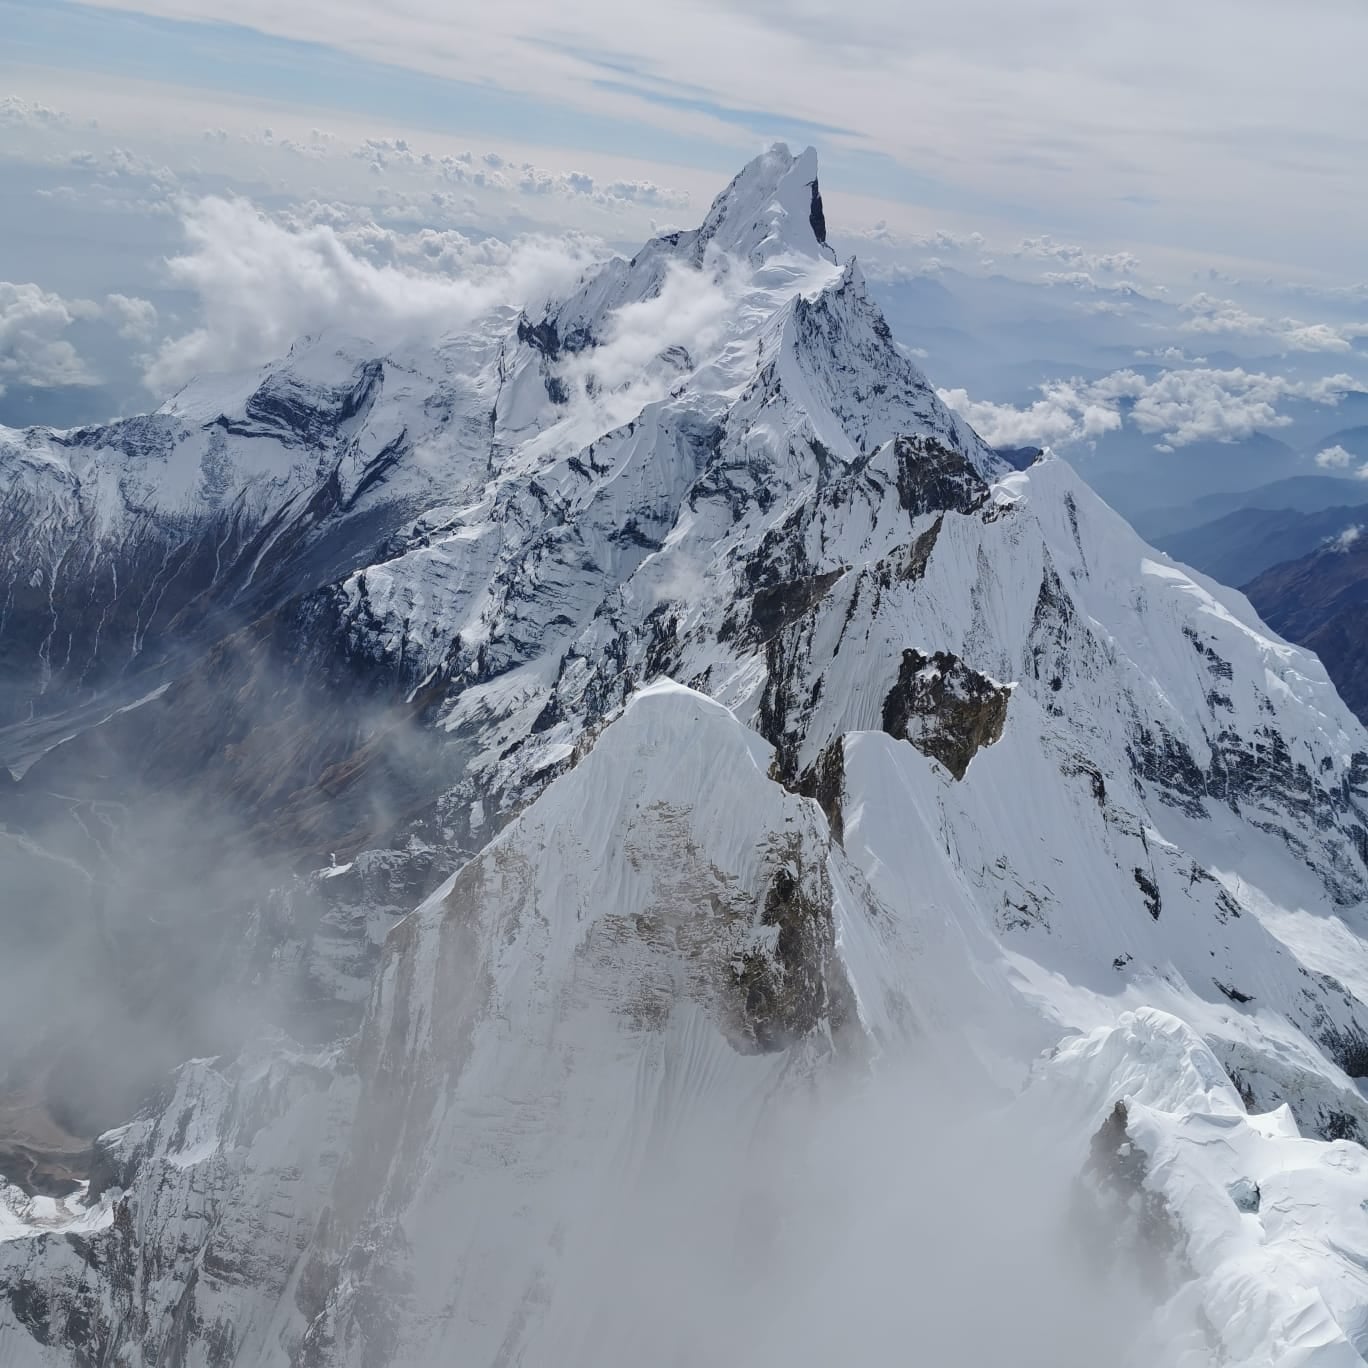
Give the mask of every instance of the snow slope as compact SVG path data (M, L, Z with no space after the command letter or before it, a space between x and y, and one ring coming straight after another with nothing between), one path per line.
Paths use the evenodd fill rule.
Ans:
M120 1160L70 1237L17 1208L0 1251L0 1363L21 1363L29 1342L114 1362L305 1366L637 1362L666 1325L683 1362L711 1362L756 1329L738 1312L739 1265L785 1268L773 1231L810 1218L811 1183L762 1181L800 1098L842 1109L847 1079L894 1079L907 1056L990 1081L979 1134L1009 1136L1004 1154L1046 1135L1121 1269L1154 1266L1152 1328L1133 1361L1339 1368L1368 1358L1361 1144L1368 1135L1368 739L1313 657L1270 634L1243 599L1149 548L1058 459L1013 472L938 400L869 299L858 268L827 247L814 156L775 148L742 171L696 231L670 235L589 275L569 298L501 315L426 357L366 359L364 346L319 339L251 381L200 382L137 430L161 434L117 460L114 435L20 434L0 454L7 485L52 511L4 549L32 587L32 665L64 728L92 684L59 680L53 643L87 639L46 594L50 566L98 526L91 563L109 577L173 528L197 546L233 507L232 570L185 581L174 638L195 601L249 612L258 576L326 607L334 658L373 667L466 762L441 802L468 862L389 934L358 1042L315 1060L279 1044L269 1059L186 1065L170 1098L100 1146ZM625 1248L650 1315L613 1319ZM665 1292L703 1269L712 1323ZM853 1281L834 1265L798 1301ZM794 1321L784 1362L816 1351ZM29 726L15 746L49 744Z

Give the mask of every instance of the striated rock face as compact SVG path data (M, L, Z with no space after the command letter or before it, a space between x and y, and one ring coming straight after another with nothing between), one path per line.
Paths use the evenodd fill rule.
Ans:
M1362 1337L1353 1294L1368 1236L1320 1204L1350 1194L1368 1117L1357 1080L1368 1074L1368 740L1314 658L1269 634L1245 602L1150 550L1061 462L1045 454L1014 470L940 403L870 300L857 266L830 261L814 156L773 149L742 171L695 231L668 235L589 274L567 299L501 311L430 353L376 357L356 340L313 338L258 376L198 382L150 418L77 433L4 433L0 458L12 613L0 625L10 722L0 733L5 869L23 870L54 934L50 957L98 1009L55 1026L65 1059L120 1083L70 1138L137 1116L95 1142L83 1193L6 1193L0 1219L0 1362L325 1368L448 1363L561 1365L653 1358L588 1271L661 1250L644 1212L689 1236L649 1281L723 1269L709 1295L736 1296L735 1247L753 1267L773 1259L785 1205L766 1171L794 1102L952 1041L1020 1101L992 1123L1025 1128L1041 1094L1078 1175L1101 1134L1089 1199L1113 1229L1140 1194L1161 1191L1182 1254L1154 1283L1178 1320L1197 1303L1225 1361L1262 1368L1240 1319L1254 1305L1288 1368L1337 1368ZM1196 1133L1279 1141L1260 1168L1171 1183ZM706 1363L737 1348L699 1341L693 1300L650 1301L652 1326ZM1266 1223L1254 1293L1233 1292L1242 1249L1226 1213ZM1284 1226L1266 1195L1283 1153L1312 1175ZM40 1031L2 1071L11 1101L55 1043ZM129 1040L173 1041L187 1056L128 1073ZM671 291L715 301L715 324L681 334ZM649 328L657 351L625 379L613 347ZM0 1002L7 1038L50 1016ZM1226 1187L1247 1177L1265 1196L1257 1213L1235 1206ZM1291 1286L1316 1303L1315 1334L1298 1331ZM768 1211L736 1242L737 1212ZM144 1035L115 1033L134 1003Z

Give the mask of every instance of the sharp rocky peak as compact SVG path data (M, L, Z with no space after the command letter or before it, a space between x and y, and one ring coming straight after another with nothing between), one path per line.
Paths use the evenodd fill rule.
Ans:
M826 246L826 227L818 183L817 152L810 146L796 157L780 142L747 164L713 203L697 236L700 246L710 245L758 264L776 255L795 254L814 257L833 254Z

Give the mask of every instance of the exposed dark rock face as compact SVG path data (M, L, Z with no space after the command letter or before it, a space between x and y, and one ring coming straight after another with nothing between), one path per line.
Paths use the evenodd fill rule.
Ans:
M1142 869L1137 866L1133 871L1133 878L1142 895L1146 907L1150 915L1154 920L1158 920L1162 911L1162 901L1159 889L1153 878Z
M795 787L799 794L815 798L827 818L833 839L839 844L844 843L844 820L842 806L845 779L843 738L836 738L823 748L816 762L803 772Z
M818 182L815 178L811 183L811 201L809 217L809 222L818 244L825 244L827 240L827 230L822 201Z
M1030 654L1029 669L1035 679L1047 684L1053 694L1058 694L1077 676L1085 676L1098 667L1103 655L1092 633L1080 616L1055 567L1047 562L1044 568L1036 599L1028 642ZM1059 705L1050 698L1045 705L1056 715L1060 715Z
M750 631L753 638L760 643L767 642L781 630L799 621L809 613L845 571L839 569L803 579L765 587L757 590L752 600L751 609Z
M101 524L108 511L81 498L59 520L25 483L15 482L0 498L0 571L10 579L0 615L0 730L0 750L13 754L29 736L39 746L52 728L71 730L70 719L45 724L45 717L104 701L127 702L155 687L208 646L295 598L332 582L364 563L412 512L398 502L361 513L366 493L382 484L405 452L404 434L360 461L346 434L369 410L382 386L382 362L362 365L355 383L338 391L303 391L285 375L273 376L247 402L248 417L233 436L316 450L320 473L312 490L271 508L254 507L226 482L220 496L213 492L216 458L229 482L228 460L215 446L229 430L222 419L208 425L210 445L202 461L202 504L194 516L131 505L117 539ZM143 461L155 456L160 447L195 436L165 414L97 431L101 448L130 443ZM33 527L44 529L41 553L34 547Z
M245 1162L252 1145L268 1129L279 1138L308 1118L337 1082L330 1071L304 1061L276 1058L220 1073L205 1061L186 1065L133 1123L101 1139L90 1179L95 1195L144 1183L136 1199L118 1198L111 1223L96 1232L66 1235L55 1263L10 1273L0 1294L39 1344L68 1347L78 1368L117 1363L143 1348L154 1362L230 1368L251 1326L238 1322L230 1310L238 1294L283 1296L295 1261L309 1240L338 1155L319 1152L307 1172L286 1159L257 1166ZM243 1202L243 1184L265 1201Z
M883 702L883 730L897 739L910 741L919 750L943 763L957 781L963 778L977 750L1000 740L1006 720L1010 689L972 670L951 653L937 651L929 657L912 648L903 651L898 680Z
M894 452L897 472L897 486L900 506L913 518L926 513L941 513L951 511L968 514L978 511L988 501L988 487L983 478L962 454L931 438L919 437L900 437L895 440Z
M289 441L307 445L320 445L334 439L340 426L367 413L382 390L385 364L377 358L362 365L353 383L339 387L304 386L288 371L275 371L246 402L245 423L240 424L222 415L215 422L226 431L250 436L253 425L273 429Z
M1127 1103L1118 1101L1092 1139L1089 1160L1081 1181L1083 1189L1079 1208L1091 1255L1109 1265L1121 1258L1131 1262L1146 1288L1156 1295L1165 1295L1183 1264L1183 1236L1163 1197L1147 1186L1148 1156L1130 1135Z
M836 949L830 885L823 867L807 868L800 846L795 842L779 853L782 861L775 872L761 907L760 925L776 931L773 949L757 949L744 956L736 976L743 1027L760 1051L782 1050L823 1026L838 1038L855 1020L854 998Z
M1132 768L1137 775L1155 787L1162 799L1197 817L1204 815L1203 799L1206 793L1206 776L1186 744L1159 725L1155 729L1142 725L1136 728L1129 751Z
M525 315L519 319L517 327L517 339L552 360L558 359L561 351L561 342L554 319L548 319L534 325Z
M1347 906L1361 899L1368 885L1368 844L1364 838L1368 801L1353 781L1353 768L1335 784L1293 756L1282 733L1269 723L1241 732L1229 727L1208 736L1209 760L1204 769L1187 745L1159 725L1154 729L1138 724L1128 749L1135 774L1153 787L1161 799L1195 817L1207 817L1209 802L1222 802L1280 836L1305 859L1310 859L1306 849L1285 825L1287 814L1309 813L1322 839L1322 854L1313 864L1335 902ZM1218 659L1207 667L1228 671L1229 665Z

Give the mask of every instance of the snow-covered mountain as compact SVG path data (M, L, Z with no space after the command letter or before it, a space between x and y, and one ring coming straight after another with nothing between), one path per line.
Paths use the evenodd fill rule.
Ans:
M1142 1337L1114 1318L1038 1360L1339 1367L1368 1361L1368 1010L1368 739L1313 657L1271 635L1243 599L1151 550L1058 459L1014 471L938 400L827 235L814 155L776 147L741 171L696 231L669 235L590 274L570 297L499 314L432 351L375 357L363 342L324 335L259 375L196 382L153 416L104 428L0 437L4 509L5 822L28 858L42 858L66 814L92 814L128 791L183 794L284 863L269 891L182 899L217 928L195 978L282 996L294 1011L183 1065L137 1116L95 1142L87 1189L61 1196L7 1189L0 1215L0 1364L360 1365L822 1362L940 1344L938 1363L997 1361L983 1311L1051 1302L1035 1268L949 1280L993 1295L949 1329L912 1308L946 1271L898 1264L929 1221L921 1133L959 1146L945 1078L992 1170L1047 1153L1020 1190L1042 1199L1033 1250L1091 1232L1083 1284L1101 1295L1151 1269ZM876 1149L870 1097L892 1098L908 1146ZM76 860L96 882L119 868L120 841L95 837ZM157 971L140 960L139 993L184 991L183 959ZM878 1172L878 1200L851 1197L832 1174ZM885 1209L907 1217L902 1244L873 1243ZM245 847L217 840L194 868L231 866ZM113 945L145 943L132 915L101 930Z

